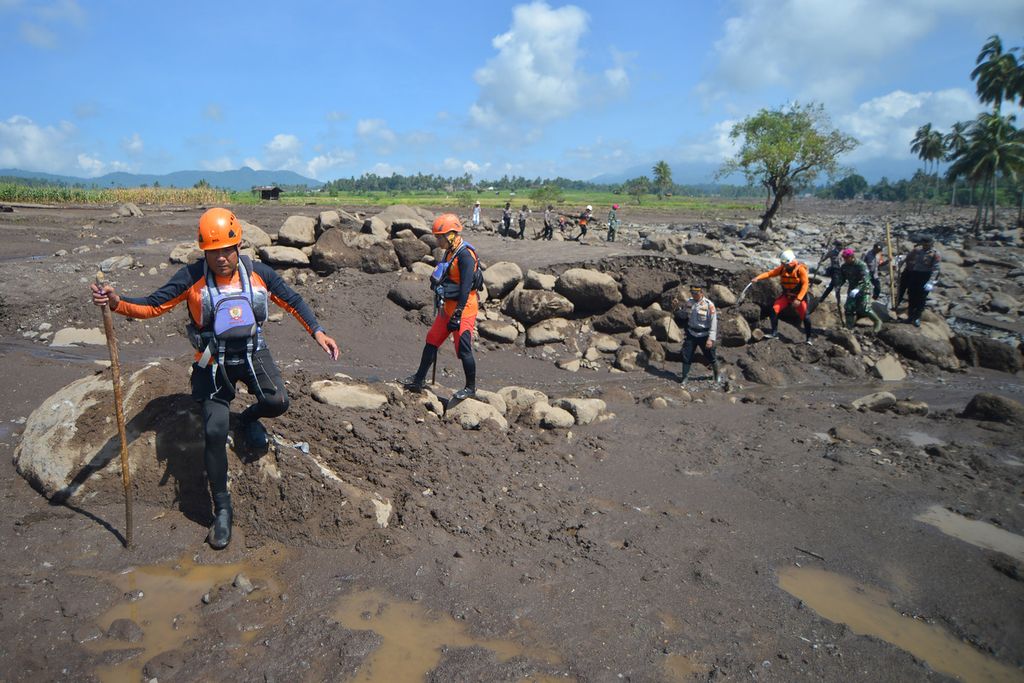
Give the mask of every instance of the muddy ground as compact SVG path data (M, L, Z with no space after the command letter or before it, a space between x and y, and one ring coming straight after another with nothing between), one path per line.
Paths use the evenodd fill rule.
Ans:
M130 253L142 266L111 276L120 291L141 296L158 287L176 266L158 270L175 244L190 239L200 211L144 208L143 218L110 218L111 208L61 208L0 212L0 370L6 390L0 409L2 583L7 587L0 608L0 680L351 680L512 681L863 680L1024 680L1024 586L1021 557L961 541L916 518L935 506L1013 533L1024 534L1024 443L1020 428L956 416L979 390L1023 399L1022 378L975 367L955 373L922 367L899 383L846 379L783 339L763 358L803 358L798 380L776 388L735 380L729 392L711 387L701 366L688 401L671 377L679 365L663 361L637 372L563 372L537 349L484 343L478 347L479 387L494 390L513 383L557 395L601 396L615 418L567 431L524 427L470 431L429 419L405 397L377 413L340 412L311 399L308 384L339 372L372 382L408 376L418 359L426 326L384 297L398 275L344 271L296 285L343 349L338 363L329 362L291 318L269 325L267 340L293 392L290 412L266 425L282 444L307 444L348 477L387 492L395 508L388 528L339 522L332 496L314 494L318 477L287 446L267 455L301 481L286 491L259 486L251 471L259 463L231 456L237 524L231 547L218 553L205 546L208 498L195 481L200 451L135 492L134 549L120 547L125 513L115 491L52 505L19 476L10 462L26 417L54 391L97 370L104 346L51 347L26 332L100 326L99 312L88 301L87 283L103 258ZM636 242L546 243L472 235L483 261L513 260L526 269L645 255ZM115 315L126 373L154 360L184 369L190 357L178 310L158 320L131 323ZM927 416L853 411L849 401L881 388L929 404ZM881 625L929 625L928 634L905 641L854 623L858 598L873 598ZM237 207L239 216L274 233L290 213L317 214L316 207ZM619 212L625 222L750 221L754 213L713 216L631 211ZM166 408L189 407L185 374L168 371ZM440 384L460 388L461 369L447 345L437 366ZM723 358L732 369L741 350L724 349ZM803 210L867 211L837 204Z

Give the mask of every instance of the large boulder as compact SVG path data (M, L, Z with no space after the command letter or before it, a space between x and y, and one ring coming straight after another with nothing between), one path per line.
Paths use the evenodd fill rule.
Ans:
M683 334L679 327L672 316L664 316L654 321L651 326L652 332L657 339L662 342L679 343L683 338Z
M738 347L746 345L750 341L752 333L748 323L741 315L733 314L725 315L719 314L719 341L722 346L729 347Z
M873 374L883 381L901 381L907 377L906 372L896 357L891 354L887 354L876 362L872 368Z
M171 263L187 264L203 258L203 251L198 248L197 244L194 242L183 242L176 245L170 253L168 258Z
M525 289L553 290L558 277L553 275L539 272L531 269L527 271L523 281Z
M322 274L328 274L343 268L358 268L360 263L359 251L348 244L345 238L349 231L341 230L329 230L322 234L313 247L310 257L310 263L313 269Z
M536 401L520 420L528 425L534 425L546 429L567 429L575 425L575 419L569 411L551 405L545 401Z
M623 303L632 306L646 306L658 300L665 288L679 284L679 279L677 275L661 271L644 268L633 267L624 269L621 276L621 291Z
M313 245L316 241L316 219L308 216L294 215L288 217L284 222L278 232L278 241L281 245L288 246L300 247Z
M417 236L431 233L431 222L424 218L422 214L413 207L402 205L392 205L377 214L376 218L384 222L392 235L404 229L412 230Z
M360 251L360 268L363 272L371 274L390 272L399 270L401 266L395 251L391 246L391 242L385 241L373 245Z
M387 298L407 310L417 310L429 306L433 303L433 295L426 280L416 277L402 277L388 290Z
M502 261L492 264L483 271L483 279L488 292L489 296L495 299L500 299L510 292L524 277L521 268L514 262Z
M319 402L339 408L357 410L376 410L388 402L387 395L362 384L347 384L333 380L322 380L311 383L310 389L313 398Z
M586 425L595 421L606 409L606 404L603 400L594 398L590 399L582 398L564 398L551 401L551 405L564 409L573 415L576 424L581 425Z
M397 239L392 241L392 246L400 264L405 268L411 268L413 263L419 262L422 258L430 253L430 248L420 240L416 239Z
M315 234L318 239L326 230L341 227L341 216L338 210L326 210L319 213L317 219L315 229Z
M471 398L460 401L449 408L445 414L445 419L456 422L464 429L471 430L479 429L489 421L502 430L508 429L508 422L498 409L489 403Z
M970 342L976 355L978 366L1008 373L1015 373L1021 370L1024 365L1024 359L1019 348L1010 345L983 335L974 335L970 337Z
M574 311L574 306L571 301L557 293L543 290L532 290L516 289L505 299L502 310L507 314L525 325L532 325L547 318L564 316Z
M961 415L963 417L987 421L991 421L1016 425L1024 425L1024 405L1015 400L990 393L983 392L975 395L970 401Z
M388 223L377 216L373 216L364 220L360 228L360 233L371 235L380 239L386 239L392 234L390 226Z
M914 327L891 325L883 328L877 337L882 341L901 355L906 358L927 364L931 364L947 370L957 370L960 366L952 345L949 340L939 340L927 336Z
M242 229L242 248L246 247L256 249L272 245L272 240L266 232L256 225L246 221L239 219Z
M300 249L294 247L284 246L267 246L259 249L260 260L270 265L287 267L302 266L306 266L310 265L310 258Z
M851 402L851 407L858 410L869 410L877 412L883 412L896 406L896 398L891 392L876 392L856 399Z
M564 272L557 280L555 286L555 291L564 296L573 303L576 313L604 312L622 300L622 296L619 291L617 282L609 275L597 271L581 268L571 268Z
M561 342L565 339L572 330L572 324L569 320L562 318L549 318L534 325L528 328L526 332L526 344L529 346L536 346L550 343Z
M617 304L602 315L594 318L592 322L594 329L602 333L612 334L630 331L636 326L633 315L630 309L621 304Z
M478 322L478 329L481 337L501 343L514 343L519 335L519 329L515 324L500 320L482 320Z
M547 403L548 399L547 395L541 391L513 385L504 387L497 392L505 402L508 410L513 412L526 410L539 401Z
M735 304L737 300L737 295L730 290L727 286L720 284L713 284L708 289L708 297L720 308L726 308Z

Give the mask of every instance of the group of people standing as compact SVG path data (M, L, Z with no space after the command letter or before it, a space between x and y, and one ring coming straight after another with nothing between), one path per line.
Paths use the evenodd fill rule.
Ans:
M594 210L592 205L588 205L577 215L573 216L557 212L552 204L548 204L543 214L543 227L539 237L535 233L535 239L552 240L556 229L570 241L583 241L587 234L590 226L594 221ZM531 212L528 206L524 204L519 210L514 212L510 201L506 202L502 211L499 228L499 235L516 239L525 239L527 221ZM614 242L619 225L617 214L620 205L614 203L609 211L606 240L610 242ZM481 223L481 205L478 200L474 205L471 216L472 227L479 227ZM573 220L580 230L576 235L568 236L566 232ZM513 227L514 221L518 232Z

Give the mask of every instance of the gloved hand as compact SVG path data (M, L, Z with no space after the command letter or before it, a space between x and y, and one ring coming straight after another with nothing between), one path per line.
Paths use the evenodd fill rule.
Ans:
M931 282L927 282L924 286L924 290L927 292L931 292L932 291L934 287L934 283Z
M461 326L462 309L456 308L449 318L447 324L447 329L450 331L457 331Z
M848 296L850 297L848 298L856 298L860 293L859 287L850 291Z

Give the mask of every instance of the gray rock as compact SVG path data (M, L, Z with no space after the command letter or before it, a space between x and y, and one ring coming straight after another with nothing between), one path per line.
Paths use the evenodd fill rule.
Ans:
M748 323L741 315L735 314L724 315L719 313L719 341L722 346L727 347L740 347L746 345L751 339L751 330Z
M404 229L412 230L417 235L430 234L432 219L427 220L422 214L413 207L402 205L392 205L377 214L376 218L384 223L392 234Z
M1024 425L1024 405L1012 399L986 392L975 394L970 401L961 415L963 417L986 421L990 421L1016 425Z
M597 271L581 268L572 268L565 271L556 281L555 291L564 296L573 303L576 312L580 313L605 311L621 301L622 297L615 280L609 275Z
M679 277L675 274L643 268L625 268L621 276L621 291L623 304L634 306L647 306L658 300L664 290L668 287L678 285Z
M310 264L310 258L301 250L295 247L281 246L270 246L259 249L260 260L268 264L278 266L306 266Z
M111 639L133 643L140 642L144 636L144 631L137 623L130 619L124 618L114 619L107 630L106 636Z
M540 391L523 387L513 386L505 386L497 392L501 398L505 401L509 411L522 411L527 409L537 402L542 401L546 403L548 399L547 395Z
M135 265L135 259L129 255L124 255L107 258L99 264L99 269L105 273L120 269L129 269Z
M504 261L491 264L483 273L484 282L490 297L497 299L503 298L507 294L523 279L522 269L515 263Z
M182 242L173 248L169 256L170 262L184 264L191 263L203 257L203 253L198 247L195 242Z
M662 344L653 335L645 335L639 338L640 347L650 361L659 362L665 360L666 356L666 351Z
M429 247L421 241L417 239L395 239L391 243L398 260L402 267L407 268L411 268L414 263L421 261L422 258L430 253Z
M952 345L948 340L942 341L928 337L917 329L910 326L903 326L892 325L885 327L877 337L904 357L924 363L936 365L947 370L954 370L959 369L960 365L955 355Z
M317 219L315 229L315 235L318 239L322 233L330 229L341 227L341 217L339 212L335 210L326 210L319 213Z
M592 324L595 330L608 334L612 334L631 331L636 325L633 315L629 308L620 303L614 306L604 314L593 319Z
M57 347L62 347L76 345L106 345L106 340L105 334L101 329L97 328L80 329L76 328L64 328L56 332L51 341L50 346Z
M523 416L521 420L527 424L539 426L544 429L568 429L576 423L572 414L566 410L551 405L544 401L536 401Z
M678 343L682 341L683 335L681 331L672 316L665 316L653 322L651 326L652 332L659 341L663 342Z
M983 335L974 335L970 337L970 342L976 354L977 364L983 367L1012 374L1021 370L1024 365L1024 356L1022 356L1021 349Z
M322 380L311 383L310 388L313 398L319 402L339 408L358 410L376 410L388 402L387 396L362 384L347 384L333 380Z
M571 413L577 425L586 425L595 421L607 408L605 401L598 399L574 398L564 398L551 401L551 404L556 407L561 408Z
M373 216L364 220L360 228L360 233L371 235L379 239L385 239L392 234L390 225L384 220L377 216ZM408 231L415 236L416 232ZM396 230L396 234L402 230Z
M478 322L478 329L481 336L489 340L510 344L515 342L519 335L519 329L514 325L510 323L498 320L482 320Z
M403 277L390 288L387 295L388 299L407 310L417 310L433 305L433 294L429 288L428 282L418 277Z
M278 233L278 241L280 245L297 247L310 246L316 242L316 219L308 216L294 215L288 217L282 225Z
M554 292L539 290L516 289L504 301L502 310L507 314L525 325L532 325L547 318L564 316L573 312L574 306L568 299Z
M556 276L550 274L542 273L531 269L527 271L523 281L524 283L524 288L529 289L545 290L552 291L557 280Z
M328 230L322 234L314 246L309 259L311 267L319 273L326 274L334 272L342 268L358 268L361 261L359 251L349 245L345 238L349 231L341 230Z
M895 356L888 354L878 360L872 368L872 370L876 377L884 381L900 381L906 378L906 372Z
M535 346L564 341L572 330L572 324L569 320L562 318L550 318L529 327L526 332L526 342L527 346Z
M488 403L471 398L459 402L449 408L445 414L445 419L456 422L465 430L476 430L481 428L487 421L491 421L503 430L508 429L508 421L495 407Z
M618 349L615 356L614 367L620 370L628 372L638 370L639 368L639 358L641 351L634 347L623 346Z
M858 410L871 410L877 412L883 412L895 406L896 402L895 396L889 392L876 392L856 399L851 402L851 407Z
M998 313L1007 314L1017 311L1020 307L1019 302L1011 296L1003 292L997 292L991 293L991 298L988 305L990 310Z
M126 202L118 206L116 210L117 215L121 217L141 217L144 215L137 205L131 202Z
M602 353L612 353L618 350L621 345L618 339L606 334L594 334L591 340L594 349Z
M252 223L239 219L239 222L242 228L242 248L258 249L264 247L271 246L272 241L269 235L258 226Z
M721 308L726 308L735 304L737 300L737 295L724 285L720 284L713 284L708 289L708 296L715 304Z

